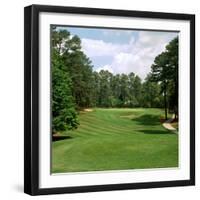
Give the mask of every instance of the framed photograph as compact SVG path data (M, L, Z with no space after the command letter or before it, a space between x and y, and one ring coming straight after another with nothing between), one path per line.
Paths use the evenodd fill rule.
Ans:
M183 14L122 10L36 5L25 7L25 26L24 30L25 42L25 75L24 152L24 192L31 195L86 192L148 188L194 185L195 181L195 16L191 14Z

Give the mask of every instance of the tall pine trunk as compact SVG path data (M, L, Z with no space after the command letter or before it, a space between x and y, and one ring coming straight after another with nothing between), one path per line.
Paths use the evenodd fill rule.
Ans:
M164 86L164 99L165 113L165 120L167 120L168 119L167 114L167 93L166 89L167 91L166 83L165 81Z

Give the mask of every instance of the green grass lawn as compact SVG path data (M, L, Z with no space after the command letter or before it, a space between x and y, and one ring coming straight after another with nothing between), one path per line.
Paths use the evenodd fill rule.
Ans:
M68 131L60 140L52 142L52 173L69 172L76 172L110 170L141 169L148 168L155 168L178 167L178 135L163 128L159 120L161 115L163 115L163 111L159 109L99 109L93 109L93 112L81 112L79 116L80 122L80 126L75 131Z

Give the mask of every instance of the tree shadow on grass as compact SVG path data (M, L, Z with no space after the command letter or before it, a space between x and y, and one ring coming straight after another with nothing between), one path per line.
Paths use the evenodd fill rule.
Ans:
M160 123L160 121L158 115L154 115L146 114L147 115L142 115L136 118L134 118L131 120L139 124L140 125L145 125L143 126L149 125L147 126L152 125L150 126L159 125Z
M162 135L166 134L164 135L169 134L175 134L175 133L171 131L159 130L138 130L138 131L143 133L146 134L153 134L155 135L164 134Z
M72 139L72 137L70 136L59 136L61 135L57 136L58 135L54 136L53 134L52 139L53 143L55 141L65 140L68 139Z

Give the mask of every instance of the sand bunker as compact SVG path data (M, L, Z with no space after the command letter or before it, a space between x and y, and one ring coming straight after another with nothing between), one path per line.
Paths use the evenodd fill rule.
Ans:
M87 108L89 109L84 109L84 111L88 112L92 112L94 110L92 109L91 109Z

